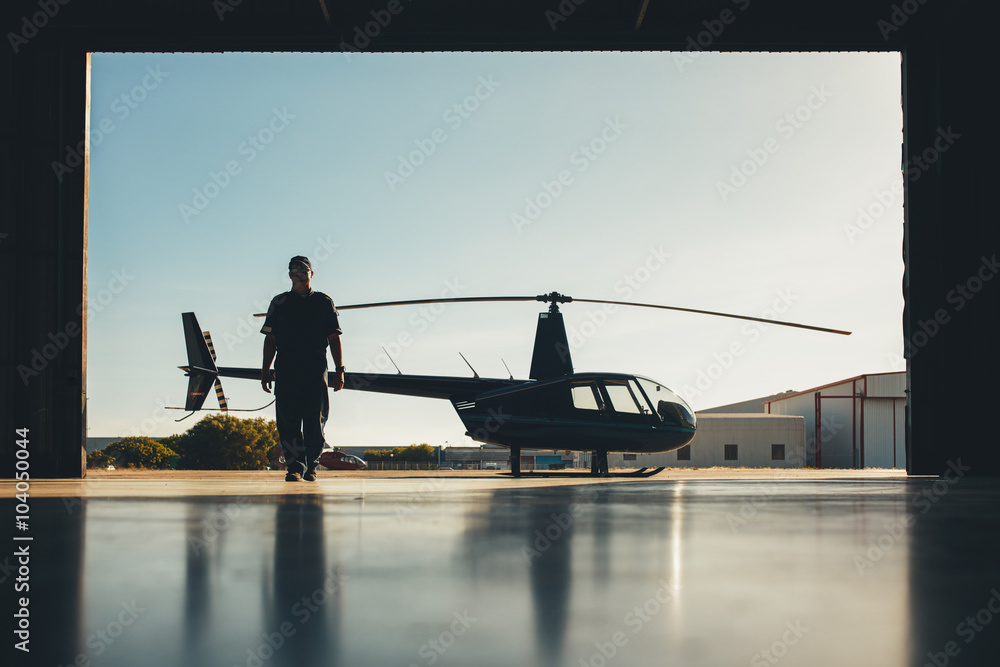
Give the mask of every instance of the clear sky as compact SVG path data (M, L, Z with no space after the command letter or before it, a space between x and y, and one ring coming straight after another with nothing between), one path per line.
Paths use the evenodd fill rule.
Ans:
M287 261L298 253L312 258L315 287L341 304L451 296L533 295L555 291L581 298L637 301L769 317L854 331L850 337L647 309L605 310L594 304L563 305L576 370L630 372L650 377L678 391L696 410L872 372L902 370L902 241L900 61L898 53L702 54L693 59L666 53L178 54L94 54L92 68L89 246L88 434L92 437L180 433L208 412L177 423L186 388L181 312L192 311L213 337L221 365L260 368L260 313L273 295L288 289ZM537 315L543 304L515 303L349 311L340 314L347 369L395 372L383 356L384 345L404 373L469 376L461 351L483 377L507 377L501 357L516 377L527 377ZM344 391L334 394L326 439L333 445L471 444L449 402ZM223 380L231 408L256 408L271 401L255 381ZM242 415L273 417L273 407Z

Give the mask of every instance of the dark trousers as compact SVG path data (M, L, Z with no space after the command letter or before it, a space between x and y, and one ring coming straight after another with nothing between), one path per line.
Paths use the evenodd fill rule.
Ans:
M328 389L325 383L317 382L286 382L284 387L276 377L275 387L276 401L276 424L288 472L303 473L316 466L325 443L323 430L329 416L329 400Z

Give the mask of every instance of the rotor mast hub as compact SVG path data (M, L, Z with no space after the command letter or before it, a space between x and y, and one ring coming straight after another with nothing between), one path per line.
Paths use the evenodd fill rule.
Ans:
M573 301L572 297L553 291L552 293L537 296L535 300L542 302L550 302L549 313L559 313L558 303L568 303Z

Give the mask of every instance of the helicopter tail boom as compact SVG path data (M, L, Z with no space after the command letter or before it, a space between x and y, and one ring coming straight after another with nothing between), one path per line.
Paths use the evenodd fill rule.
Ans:
M408 375L396 374L354 373L348 372L345 376L344 389L381 393L450 400L450 401L469 399L484 392L524 384L527 380L513 379Z

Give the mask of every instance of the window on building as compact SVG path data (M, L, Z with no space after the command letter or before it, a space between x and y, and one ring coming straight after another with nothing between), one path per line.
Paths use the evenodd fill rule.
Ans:
M724 460L733 461L738 460L738 444L724 444Z
M677 461L691 461L691 450L690 445L685 445L677 450Z
M636 454L629 454L627 453L623 455L623 460L626 461L635 461L637 456Z
M771 460L785 460L785 444L772 444L771 449Z

